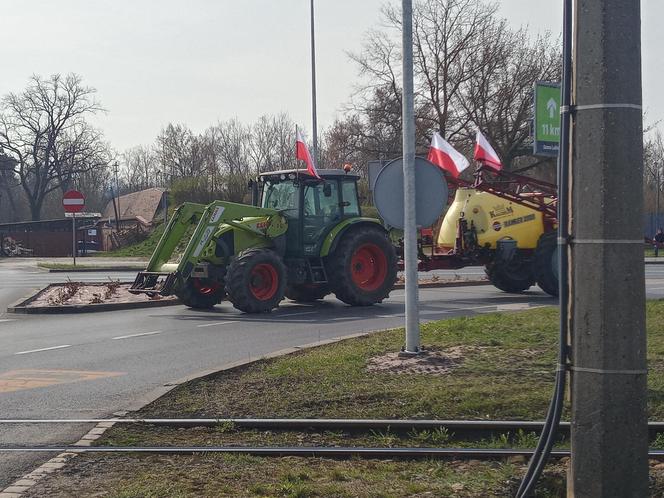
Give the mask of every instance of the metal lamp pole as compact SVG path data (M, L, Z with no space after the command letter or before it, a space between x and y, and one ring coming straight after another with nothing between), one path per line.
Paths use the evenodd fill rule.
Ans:
M310 13L311 35L311 66L312 76L311 74L312 82L312 122L313 144L313 156L314 162L318 167L318 147L317 124L317 107L316 84L316 71L315 36L314 0L310 0Z
M418 274L417 237L415 193L415 136L414 103L413 51L412 28L412 0L402 0L402 45L403 97L402 101L403 153L404 213L404 254L405 276L405 311L406 341L404 354L417 354L420 350L420 337L418 303Z
M119 233L120 230L120 220L121 216L120 211L120 195L119 190L118 169L118 165L117 160L114 164L115 180L116 184L117 200L117 211L116 228Z
M660 175L662 164L658 164L656 171L656 182L657 186L656 201L656 213L655 217L656 221L656 226L654 227L655 233L661 225L660 218L660 194L661 184Z

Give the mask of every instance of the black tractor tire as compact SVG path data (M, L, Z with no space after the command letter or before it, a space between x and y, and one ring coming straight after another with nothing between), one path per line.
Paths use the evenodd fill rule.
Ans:
M182 289L175 293L182 303L191 308L198 309L210 309L221 302L225 297L226 293L223 285L212 280L197 278L189 278Z
M263 313L268 312L277 307L284 297L286 282L286 269L279 255L270 249L248 249L239 254L230 264L226 276L226 291L228 295L228 299L236 309L248 313Z
M535 252L533 266L534 276L538 286L545 292L551 296L558 297L559 293L559 283L557 257L558 254L557 249L557 232L553 231L542 234L539 238L537 248Z
M296 302L309 303L322 299L330 293L330 290L328 286L324 284L297 284L293 285L288 285L285 291L285 295L287 298Z
M493 262L485 266L485 271L491 283L498 289L508 293L520 293L525 291L535 284L535 280L533 272L532 259L518 251L509 262L499 261Z
M339 300L352 306L367 306L381 302L388 297L395 284L397 275L397 257L395 249L384 230L372 227L366 228L352 229L341 236L343 237L332 255L327 258L326 267L331 290Z

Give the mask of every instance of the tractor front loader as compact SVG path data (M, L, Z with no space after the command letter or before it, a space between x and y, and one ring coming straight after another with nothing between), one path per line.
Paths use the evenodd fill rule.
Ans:
M193 308L210 308L227 298L237 309L249 313L267 312L277 307L284 297L301 302L311 302L333 293L340 300L353 306L365 306L380 302L388 296L396 280L397 256L386 231L377 220L361 217L357 193L357 175L340 170L322 170L320 180L297 170L263 173L250 183L254 206L218 201L206 205L185 203L176 210L153 254L146 270L139 273L130 292L165 295L176 294L184 304ZM184 239L190 235L191 227L195 228L177 264L169 262Z

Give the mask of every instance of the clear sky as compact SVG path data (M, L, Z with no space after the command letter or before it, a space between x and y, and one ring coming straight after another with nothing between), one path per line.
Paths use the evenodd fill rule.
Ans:
M286 111L300 124L310 130L309 0L0 0L0 44L2 48L0 94L21 90L31 74L77 73L98 90L98 97L109 113L95 121L118 151L135 145L152 143L162 127L169 122L185 123L198 133L217 121L236 117L245 122L251 122L261 115ZM386 0L316 0L319 113L319 126L329 125L348 99L357 76L357 68L347 59L346 52L359 50L365 31L379 22L379 8ZM664 118L664 102L659 94L664 75L661 52L664 41L664 33L656 20L664 18L664 2L660 0L643 0L644 101L649 123ZM561 30L561 0L500 0L501 14L515 26L528 25L533 32L549 30L557 35Z

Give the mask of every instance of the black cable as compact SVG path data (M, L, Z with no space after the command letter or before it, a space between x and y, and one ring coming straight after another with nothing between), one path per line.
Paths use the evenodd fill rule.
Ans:
M568 354L568 317L569 295L568 268L569 268L568 253L569 225L568 200L570 149L570 140L572 69L572 41L573 31L572 0L564 0L563 7L563 70L561 120L561 136L558 166L558 244L559 296L560 313L558 366L556 374L556 381L553 396L542 432L536 449L531 459L526 473L516 494L517 498L524 498L530 496L550 455L557 433L563 408Z

